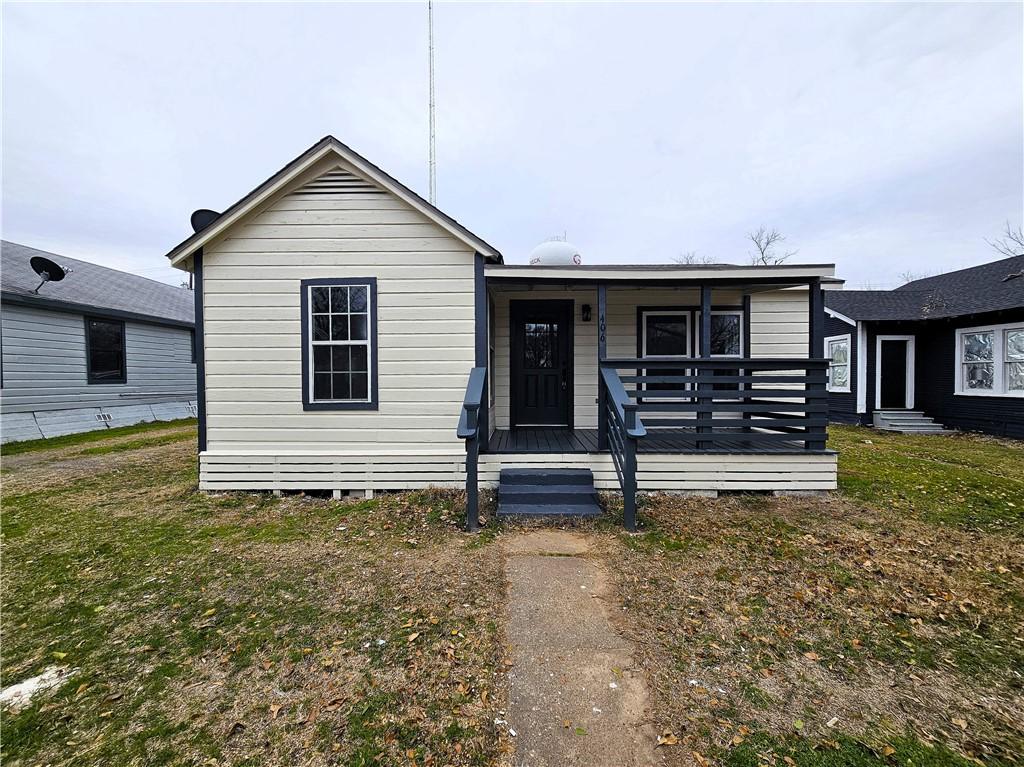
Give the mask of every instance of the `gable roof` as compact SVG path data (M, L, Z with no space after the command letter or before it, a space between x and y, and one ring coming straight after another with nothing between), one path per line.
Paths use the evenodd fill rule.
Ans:
M297 157L218 216L209 226L191 235L167 254L173 266L177 266L203 245L232 225L248 212L277 192L317 162L333 154L350 164L369 178L419 211L454 236L491 261L502 263L502 256L495 248L378 167L329 134Z
M48 308L58 308L115 313L161 323L194 325L194 294L188 290L129 273L7 241L0 242L0 285L4 301ZM44 256L71 270L64 280L45 284L37 294L34 290L41 280L31 267L29 261L32 256Z
M944 274L912 281L892 291L825 291L825 306L856 320L916 320L955 317L1024 307L1024 254Z

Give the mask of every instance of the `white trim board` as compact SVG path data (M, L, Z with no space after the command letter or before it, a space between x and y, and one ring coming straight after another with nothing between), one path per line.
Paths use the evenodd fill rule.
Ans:
M824 309L825 313L829 316L839 320L852 326L856 326L857 323L852 319L845 315L837 311L826 306Z
M858 321L856 325L857 338L856 351L857 362L856 366L857 382L857 396L856 413L862 414L867 412L867 352L868 348L866 323Z
M914 409L915 387L915 335L876 335L875 340L876 351L875 370L875 410L883 409L881 403L881 346L883 341L907 341L906 352L906 388L904 409Z

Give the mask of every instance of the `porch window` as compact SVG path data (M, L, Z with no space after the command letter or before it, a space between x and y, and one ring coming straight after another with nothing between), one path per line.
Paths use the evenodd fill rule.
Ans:
M686 359L690 357L690 313L686 311L662 311L643 311L642 316L642 341L641 356L650 359ZM684 384L662 383L647 383L644 388L648 391L678 391L686 388ZM674 369L651 369L646 371L644 375L683 376L688 375L688 370L684 368Z
M712 310L711 315L711 340L710 357L738 357L742 355L743 341L742 335L743 319L743 310ZM700 323L701 313L696 311L695 316L697 344L700 348Z
M985 396L1015 396L1024 397L1024 325L1013 324L959 329L957 333L957 355L959 368L957 380L956 393L962 395Z
M372 278L308 280L302 282L303 359L303 409L377 409L376 342L376 280Z
M847 393L851 392L851 334L829 337L825 339L826 356L829 361L827 390L830 392Z

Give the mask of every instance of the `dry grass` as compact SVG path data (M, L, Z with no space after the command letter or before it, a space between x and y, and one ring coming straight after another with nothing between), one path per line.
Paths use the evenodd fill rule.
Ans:
M4 681L19 681L57 663L80 670L69 683L17 713L4 712L3 758L6 764L378 764L494 764L504 747L492 722L501 706L503 576L501 554L488 537L471 539L457 530L463 501L459 493L413 493L345 504L311 497L234 494L211 496L195 492L193 433L179 430L178 440L120 450L72 447L5 460L3 619Z
M680 737L680 747L662 749L669 764L689 764L699 756L737 764L771 763L788 755L800 764L883 764L902 755L900 762L947 764L960 757L995 764L1019 763L1024 753L1024 549L1018 536L938 525L907 510L880 510L836 496L827 498L731 497L713 501L662 496L649 499L643 508L644 532L634 537L619 534L604 536L601 555L611 562L626 611L620 628L634 641L654 692L656 726Z

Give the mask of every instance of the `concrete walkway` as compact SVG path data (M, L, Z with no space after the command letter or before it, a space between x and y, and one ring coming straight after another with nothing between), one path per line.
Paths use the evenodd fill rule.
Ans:
M632 672L631 646L614 631L608 612L615 609L605 571L600 565L583 558L589 546L585 535L551 530L523 533L508 540L509 619L508 630L512 652L508 720L509 727L516 732L514 764L518 767L565 767L572 765L622 767L657 765L656 732L642 724L647 704L647 692L641 676Z

